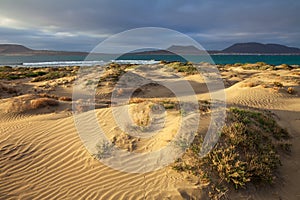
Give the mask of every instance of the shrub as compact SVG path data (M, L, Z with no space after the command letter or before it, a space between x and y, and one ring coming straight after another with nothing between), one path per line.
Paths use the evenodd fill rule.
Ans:
M46 72L42 71L35 72L34 70L37 70L34 68L28 68L22 67L10 68L4 67L6 68L1 67L0 70L0 78L3 79L12 80L24 78L29 77L36 77L41 76L46 74Z
M59 68L54 70L60 70L58 71L51 71L45 74L44 73L46 72L40 72L40 73L45 75L34 77L36 78L32 79L32 82L37 82L41 81L50 80L61 78L69 76L72 76L72 73L68 71L61 71L63 70Z
M209 153L209 158L211 159L211 163L217 172L220 178L224 180L229 183L230 182L234 183L234 184L236 188L244 186L247 182L251 181L250 180L249 176L248 178L246 172L247 166L247 162L239 160L239 155L236 151L235 146L230 146L224 149L222 148L214 150L210 155Z
M283 87L283 84L280 82L275 81L274 83L273 81L274 86L279 87Z
M150 116L151 110L153 104L148 102L145 102L137 104L132 104L130 107L130 111L132 115L132 118L134 122L137 126L145 127L149 125L151 120Z
M58 106L59 104L59 102L57 100L48 98L37 98L39 99L35 99L31 100L31 108L34 109L42 108L48 106Z
M256 62L258 63L250 64L246 64L242 65L242 68L246 70L273 70L274 68L274 66L269 65L263 62Z
M174 169L181 171L186 171L198 176L202 179L201 174L206 174L205 182L209 176L211 189L218 185L223 188L232 185L237 189L244 187L249 183L257 184L260 183L272 183L275 179L275 174L277 169L281 164L279 155L279 151L289 152L291 145L288 141L290 137L287 131L278 126L269 113L265 113L249 110L237 108L230 108L227 112L226 124L221 131L219 140L212 151L205 158L200 158L199 154L203 140L200 134L197 135L193 143L183 157L182 160L178 160L174 165Z
M21 78L19 75L15 74L9 74L7 77L8 80L13 80Z
M94 154L92 155L98 159L102 159L107 158L111 156L112 156L113 148L114 148L114 144L107 141L103 141L105 140L101 141L96 145L96 151L98 151Z
M167 64L167 66L172 68L176 70L178 72L182 72L188 75L194 74L197 73L197 69L193 66L193 64L189 62L185 63L177 62L174 62Z
M294 88L293 87L289 87L288 89L287 87L287 93L291 94L295 94L296 92Z
M13 70L14 69L10 66L1 66L0 68L0 72L8 72Z
M113 137L112 144L116 145L118 147L126 150L130 152L132 152L136 147L136 139L133 137L129 135L124 133L121 133Z
M59 97L59 99L57 100L64 101L72 101L72 98L70 97L62 96L64 97Z
M57 100L45 97L41 97L36 95L28 94L27 95L17 96L19 97L9 98L11 99L4 104L6 104L5 109L6 112L16 112L21 113L37 109L50 106L58 106L59 104L59 102Z
M167 109L174 109L175 108L175 104L173 103L167 103L163 104L164 108Z
M27 77L35 77L42 76L48 73L43 71L33 72L30 71L26 74L24 75Z

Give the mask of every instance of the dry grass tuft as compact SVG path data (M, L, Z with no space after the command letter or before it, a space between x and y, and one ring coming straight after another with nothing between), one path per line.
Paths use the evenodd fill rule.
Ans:
M136 104L132 104L130 108L130 112L133 120L136 125L144 127L148 126L150 123L150 114L152 109L153 103L147 102L141 102L143 103Z
M30 101L30 109L36 109L45 107L50 106L58 106L59 104L59 102L57 100L48 98L37 98L39 99L34 99Z
M130 152L133 152L131 151L135 150L136 146L136 138L133 137L127 134L123 133L122 133L118 135L113 137L112 143L118 147L124 149L125 149Z
M5 111L8 112L15 112L22 113L35 110L38 109L48 107L58 106L59 104L59 102L55 99L48 98L46 97L42 97L35 95L23 95L11 99L4 104L6 104L6 108Z

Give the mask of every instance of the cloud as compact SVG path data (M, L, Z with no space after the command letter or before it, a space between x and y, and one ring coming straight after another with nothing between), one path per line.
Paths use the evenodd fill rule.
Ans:
M72 33L59 32L55 33L40 31L28 29L20 29L18 30L10 28L0 28L0 34L1 36L0 43L9 43L22 44L30 48L36 49L59 50L85 51L89 51L95 47L93 46L105 38L92 37L85 35L72 35Z
M298 11L300 7L300 2L296 0L269 0L261 1L257 0L247 1L242 1L234 0L230 1L212 0L201 1L193 0L189 1L175 0L154 0L150 1L142 0L137 1L127 0L112 1L108 0L91 0L87 1L79 0L66 0L62 1L54 0L50 1L30 0L25 1L21 0L2 0L0 10L0 27L17 33L26 32L23 38L21 34L14 37L1 35L2 40L13 42L17 42L21 40L25 41L35 47L40 47L51 48L47 46L52 44L53 48L63 48L73 50L72 48L88 50L106 37L129 29L149 26L170 28L188 34L200 42L204 46L208 48L225 48L229 43L242 42L245 40L250 41L268 42L279 43L300 47L299 32L300 34L300 14ZM32 40L27 40L32 33Z

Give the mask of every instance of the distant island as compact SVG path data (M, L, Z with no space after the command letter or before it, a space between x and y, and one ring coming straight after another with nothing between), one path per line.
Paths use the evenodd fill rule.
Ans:
M137 51L126 54L127 55L171 55L175 54L193 55L204 54L207 52L210 54L230 54L228 55L237 54L285 54L300 55L300 48L290 47L278 44L265 44L253 42L247 43L236 43L229 47L222 50L207 50L209 51L200 50L193 46L184 46L174 45L164 50L151 50ZM41 50L34 50L26 47L22 45L14 44L0 44L0 55L8 56L15 55L19 55L23 56L30 55L88 55L88 52L79 52L63 51ZM102 53L105 54L105 52Z
M223 53L245 54L300 54L300 49L298 48L292 47L288 47L283 45L275 44L264 44L252 42L250 43L238 43L231 46L221 51Z
M22 45L14 44L0 44L0 55L5 55L9 56L10 55L19 55L24 56L29 55L27 56L34 55L86 55L89 53L85 52L79 52L65 51L61 51L43 50L37 50L31 49Z

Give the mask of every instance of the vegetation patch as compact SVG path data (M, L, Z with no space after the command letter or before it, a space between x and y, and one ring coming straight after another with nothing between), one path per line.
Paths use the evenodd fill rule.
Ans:
M165 66L173 68L176 72L186 73L184 74L188 75L196 74L198 73L197 68L193 66L193 64L189 62L185 63L179 62L172 62L168 64Z
M17 67L1 66L0 69L0 79L11 80L27 78L33 78L31 82L37 82L46 80L50 80L64 77L73 76L75 75L79 68L75 67L60 67L56 68L52 67L46 68L39 68L33 67L35 68L23 67Z
M280 159L280 153L289 153L291 150L289 140L290 137L286 130L282 129L275 121L269 113L264 113L245 109L235 108L229 108L227 114L226 124L221 131L219 140L212 151L205 158L200 158L199 155L203 139L201 135L197 136L192 144L183 157L174 164L173 168L179 171L184 171L199 177L200 181L208 183L210 193L213 197L218 199L225 196L228 188L233 187L236 189L245 188L249 184L272 184L276 179L276 171L281 164Z
M17 94L18 91L14 87L7 84L1 83L0 81L0 98L1 96L1 95L5 92L9 94Z
M283 87L283 84L280 82L277 81L273 82L273 83L275 87L279 87L279 88Z
M42 108L48 106L58 106L59 104L59 102L57 100L48 98L39 98L37 99L31 100L30 104L31 108L29 109L35 109Z
M35 110L38 109L44 108L48 108L59 105L59 101L53 98L45 97L38 95L26 94L28 95L24 95L16 97L15 97L6 102L5 111L8 112L15 112L22 113Z
M250 64L245 64L241 66L243 69L248 70L274 70L274 66L266 64L267 63L261 62L256 62L258 63Z
M114 144L108 141L102 140L103 141L98 142L96 146L96 152L93 156L98 159L103 159L111 157L114 149Z

